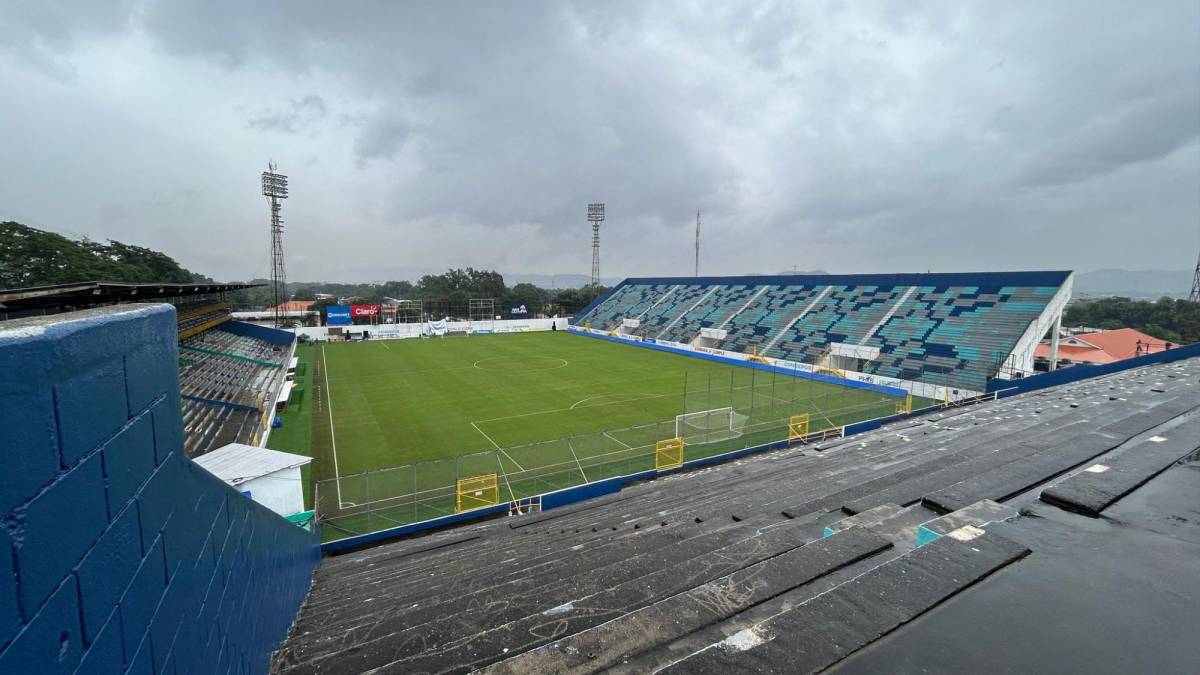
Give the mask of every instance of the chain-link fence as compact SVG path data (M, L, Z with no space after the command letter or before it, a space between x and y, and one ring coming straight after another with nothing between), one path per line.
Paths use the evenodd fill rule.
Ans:
M894 415L907 402L905 392L847 382L847 386L832 386L780 369L733 368L709 373L689 373L684 380L682 409L677 417L647 424L595 432L362 473L318 482L314 502L322 523L322 538L331 541L454 514L459 503L457 489L460 480L496 474L501 504L591 482L656 469L656 442L677 437L684 438L684 462L787 439L792 416L808 415L810 432L817 432L860 421ZM916 407L935 401L920 398Z

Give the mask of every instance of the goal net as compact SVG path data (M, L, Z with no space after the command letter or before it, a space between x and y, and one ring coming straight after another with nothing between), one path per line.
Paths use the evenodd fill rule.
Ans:
M748 416L735 412L732 406L681 414L676 417L676 436L683 439L686 445L695 445L723 441L741 436Z

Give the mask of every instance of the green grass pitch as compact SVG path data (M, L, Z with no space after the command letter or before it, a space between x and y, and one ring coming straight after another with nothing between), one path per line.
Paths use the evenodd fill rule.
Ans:
M736 430L701 437L684 450L688 460L786 437L789 416L809 412L813 430L894 413L899 400L876 392L750 369L575 335L548 332L301 346L298 352L305 393L284 415L284 426L270 434L271 448L312 455L311 480L339 479L336 484L322 483L321 511L361 512L367 504L396 510L371 528L446 514L456 478L491 473L501 476L504 500L654 467L654 442L675 435L675 417L681 413L730 406L737 412ZM372 471L369 480L354 475ZM331 484L339 495L332 501Z

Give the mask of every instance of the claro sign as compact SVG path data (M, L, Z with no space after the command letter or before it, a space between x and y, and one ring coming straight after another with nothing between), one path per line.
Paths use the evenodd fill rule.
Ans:
M378 316L381 310L381 305L376 304L372 305L351 305L351 316L356 318L361 317L373 317Z

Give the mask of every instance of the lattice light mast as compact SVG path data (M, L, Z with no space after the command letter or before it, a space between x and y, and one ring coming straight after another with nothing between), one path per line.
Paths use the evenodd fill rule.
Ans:
M288 177L276 172L277 166L273 162L268 164L268 170L261 174L262 194L268 199L271 209L272 268L271 275L271 282L274 307L274 324L276 328L282 327L284 318L281 314L281 305L287 301L286 280L282 239L283 223L281 216L282 200L288 198Z
M605 219L605 203L589 203L587 209L587 220L591 223L592 231L592 254L591 286L600 286L599 261L599 255L600 245L599 232L601 224Z
M1192 302L1200 303L1200 257L1198 257L1197 264L1194 276L1192 288L1188 299Z
M696 217L695 244L695 277L699 276L700 245L700 213L698 210Z

